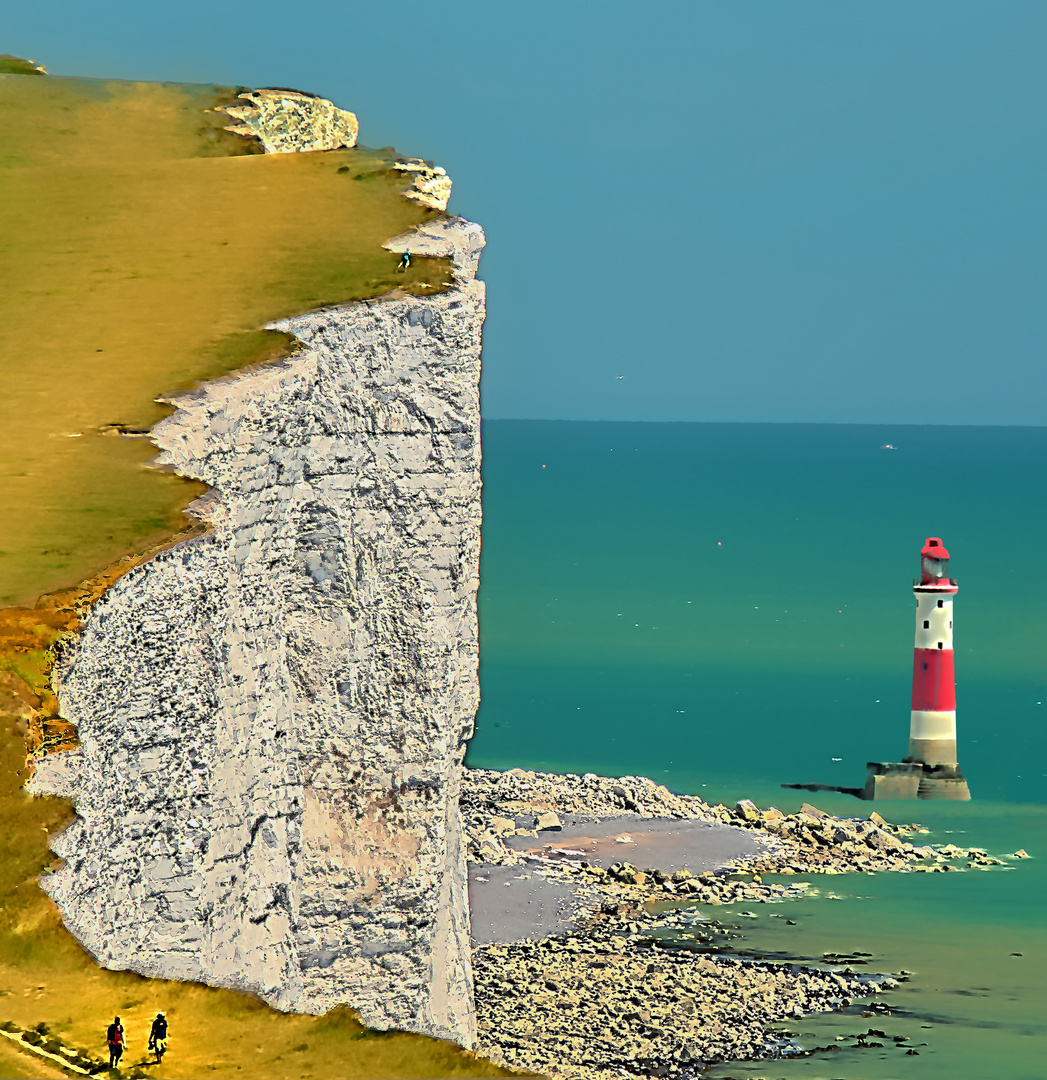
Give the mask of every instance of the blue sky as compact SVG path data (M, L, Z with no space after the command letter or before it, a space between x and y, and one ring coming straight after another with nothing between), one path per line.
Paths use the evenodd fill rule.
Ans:
M880 0L875 5L818 0L620 3L547 2L352 3L315 0L293 17L287 4L187 0L93 5L44 0L4 12L0 50L43 61L54 74L295 87L325 95L360 115L362 142L434 160L455 178L451 210L483 223L490 241L481 270L490 287L482 389L485 417L588 419L1043 425L1045 421L1045 106L1042 70L1047 37L1047 4L1022 0Z

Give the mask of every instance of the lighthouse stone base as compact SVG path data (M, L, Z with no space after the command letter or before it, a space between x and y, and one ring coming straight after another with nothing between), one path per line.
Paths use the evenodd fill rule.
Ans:
M902 799L942 799L967 802L971 798L967 783L958 765L927 765L918 761L898 762L867 762L867 777L864 795L865 800Z

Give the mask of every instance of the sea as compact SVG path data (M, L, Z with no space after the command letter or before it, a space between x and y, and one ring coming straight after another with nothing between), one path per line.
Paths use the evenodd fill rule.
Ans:
M1047 1075L1047 576L1047 428L486 420L483 426L483 520L480 600L481 704L467 758L469 766L652 777L671 788L730 805L744 797L791 812L806 800L834 814L921 824L920 842L985 848L1005 865L960 873L812 875L809 898L764 905L729 905L697 912L732 929L730 948L739 954L830 967L826 954L852 955L852 970L899 975L899 985L847 1009L778 1025L786 1058L714 1066L708 1078L864 1080L1043 1080ZM959 588L954 607L959 757L973 797L969 803L904 800L869 803L844 794L784 789L783 783L862 787L868 761L899 761L907 753L915 605L911 589L924 540L941 537Z

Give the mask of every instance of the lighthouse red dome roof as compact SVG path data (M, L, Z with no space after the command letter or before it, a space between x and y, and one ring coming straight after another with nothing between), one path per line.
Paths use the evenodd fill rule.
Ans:
M948 552L943 545L941 539L936 537L930 537L926 539L924 547L921 550L921 556L925 558L932 558L942 560L948 560L950 556Z

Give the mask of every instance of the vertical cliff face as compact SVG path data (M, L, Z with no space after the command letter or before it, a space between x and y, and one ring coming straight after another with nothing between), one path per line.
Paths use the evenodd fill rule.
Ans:
M273 324L299 338L303 349L285 360L209 384L186 398L153 430L162 465L212 486L194 510L214 531L173 548L121 578L94 608L81 636L56 665L61 713L79 728L80 749L39 761L31 789L71 797L79 819L51 844L67 864L44 883L73 934L105 966L252 991L280 1009L316 1012L347 1002L372 1026L404 1028L474 1045L466 879L458 801L462 759L478 701L476 600L480 513L478 378L485 289L474 277L484 233L461 219L443 219L390 242L387 248L453 257L457 283L448 293L350 304Z

